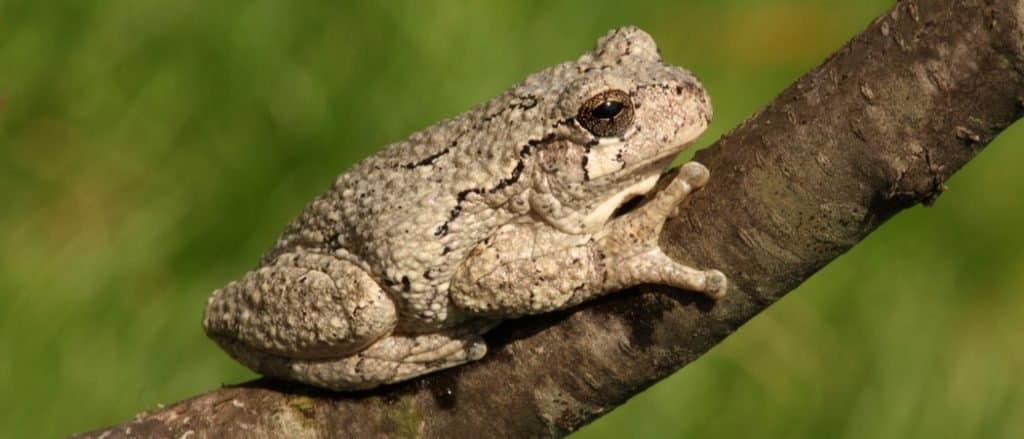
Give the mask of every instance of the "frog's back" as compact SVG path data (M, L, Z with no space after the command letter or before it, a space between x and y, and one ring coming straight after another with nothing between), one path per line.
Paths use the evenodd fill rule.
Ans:
M460 258L464 251L483 238L510 216L473 200L473 195L488 191L501 182L520 178L523 166L515 153L515 142L511 137L498 135L480 124L481 115L492 109L487 104L413 134L406 140L391 145L358 163L337 178L331 189L313 201L286 229L273 249L264 256L263 263L270 263L278 254L299 249L325 253L345 253L360 261L382 281L392 286L426 277L426 283L443 283L447 274L455 268L447 261Z

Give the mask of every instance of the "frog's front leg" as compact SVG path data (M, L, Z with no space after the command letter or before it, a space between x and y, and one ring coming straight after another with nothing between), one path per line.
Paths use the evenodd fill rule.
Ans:
M598 232L592 235L568 235L549 227L539 227L535 224L509 225L501 229L489 240L477 246L456 272L450 287L451 298L457 306L472 313L508 317L545 312L569 307L610 292L641 284L662 284L703 293L717 299L725 294L727 283L724 274L717 270L700 270L683 265L671 259L658 246L658 238L667 217L691 191L704 185L708 179L708 170L697 162L691 162L684 165L670 183L650 200L636 209L611 220Z

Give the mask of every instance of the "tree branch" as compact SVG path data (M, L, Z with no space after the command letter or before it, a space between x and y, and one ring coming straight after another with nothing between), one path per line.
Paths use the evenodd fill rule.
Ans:
M856 243L897 212L918 203L931 204L944 188L943 182L1023 113L1024 97L1024 0L904 0L759 112L696 157L713 171L711 183L692 197L666 227L662 245L673 256L692 265L720 268L733 282L726 298L716 304L691 294L651 287L614 295L572 311L507 322L487 336L491 351L483 360L395 386L357 394L332 394L291 384L261 380L213 391L137 417L132 421L80 437L335 437L421 436L426 437L558 437L575 430L693 360Z

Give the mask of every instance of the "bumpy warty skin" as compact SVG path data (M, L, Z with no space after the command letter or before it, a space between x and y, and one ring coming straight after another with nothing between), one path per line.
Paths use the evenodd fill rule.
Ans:
M694 124L693 119L710 120L710 109L705 92L693 76L682 69L662 64L654 41L637 29L626 29L610 35L618 38L606 50L538 72L494 99L467 112L416 133L355 165L337 179L332 189L314 202L293 222L264 261L272 259L276 254L299 247L318 252L344 251L363 264L400 303L407 326L442 326L452 312L445 290L451 274L472 246L491 235L500 225L530 217L508 201L531 191L536 181L550 175L555 196L572 212L587 213L625 186L662 171L663 165L640 172L626 172L614 179L585 184L580 146L593 142L594 138L572 121L582 101L604 88L623 88L637 95L641 104L638 129L622 160L672 159L684 145L672 143L680 129ZM550 162L565 161L555 173L546 173L538 167L539 149L552 151Z
M235 357L261 372L337 389L372 387L474 359L483 354L480 347L449 362L402 372L412 354L389 348L392 339L443 334L464 342L489 328L492 321L567 306L632 282L647 281L653 261L675 266L671 260L649 258L615 284L595 255L642 253L653 248L649 236L674 206L667 204L629 221L611 219L617 207L652 188L665 166L706 128L712 114L707 92L689 71L664 63L652 38L636 27L614 29L577 60L539 71L498 96L458 116L435 124L361 161L337 178L330 190L310 203L261 261L261 268L213 294L203 321L208 333ZM495 295L517 295L516 290L566 289L549 278L563 259L593 264L566 274L577 285L577 299L521 306ZM713 294L724 292L724 277L674 282ZM702 166L681 185L674 202L708 179ZM353 358L353 363L309 373L308 369L322 366L300 361L330 361ZM367 370L366 356L391 360L389 371ZM466 273L455 281L466 282L464 299L452 300L452 281L457 272ZM641 241L606 237L640 235L643 228L647 241L635 251L619 249ZM523 260L530 264L505 272L494 267ZM498 273L487 280L504 286L492 288L480 278ZM367 355L374 348L388 353Z

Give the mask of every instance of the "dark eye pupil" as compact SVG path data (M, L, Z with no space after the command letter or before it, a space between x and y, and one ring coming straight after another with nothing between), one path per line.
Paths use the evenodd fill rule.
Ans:
M633 123L634 117L634 108L629 94L621 90L611 89L595 94L580 105L575 118L582 128L595 136L604 138L623 135Z
M612 101L605 101L594 109L592 114L595 118L602 119L611 119L618 115L623 110L623 104Z

